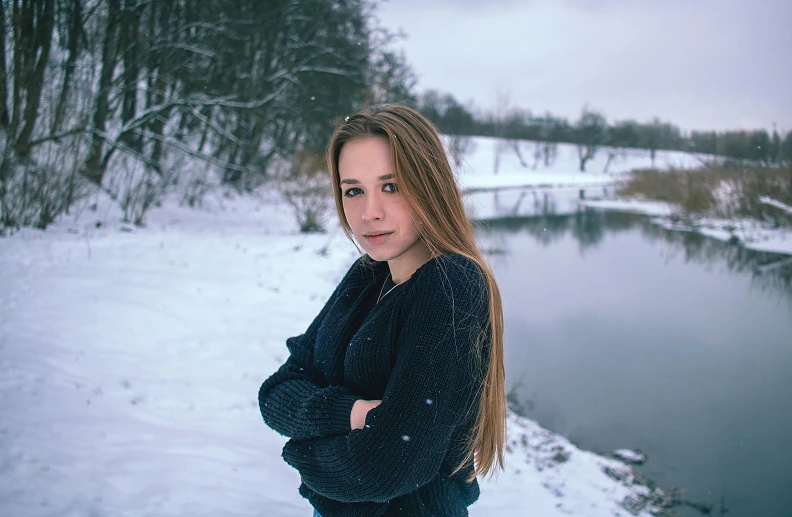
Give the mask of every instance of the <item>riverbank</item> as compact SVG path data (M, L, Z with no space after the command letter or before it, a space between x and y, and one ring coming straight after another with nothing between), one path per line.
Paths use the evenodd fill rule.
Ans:
M657 223L671 230L692 231L754 250L792 254L792 169L785 167L754 166L739 168L711 167L688 170L671 169L667 170L635 170L625 177L617 191L620 199L587 200L581 204L592 208L626 211L651 215Z
M358 253L336 226L325 235L300 235L287 207L271 199L235 199L231 196L216 199L211 209L191 210L168 204L152 211L146 229L123 225L113 207L81 210L79 218L64 219L45 232L26 229L0 241L0 397L5 401L0 432L0 513L23 517L50 515L262 515L294 517L310 514L308 503L298 495L299 475L279 458L285 439L263 425L255 399L259 384L286 359L285 338L303 332ZM510 413L506 470L496 479L482 480L482 497L471 509L471 516L651 515L663 503L663 494L639 481L627 463L584 451L532 421Z
M597 200L581 200L580 205L594 209L611 210L650 215L653 222L671 230L696 232L706 236L754 250L792 255L792 228L779 228L771 223L764 223L748 218L740 218L728 219L684 213L680 208L669 203L657 201L622 199L601 199Z
M581 200L580 204L592 208L623 211L650 215L656 223L673 230L697 232L720 240L732 242L754 250L792 254L792 214L788 209L792 202L789 186L792 182L792 171L788 168L774 168L762 167L749 169L703 168L708 158L694 154L662 151L650 162L648 153L641 150L602 150L589 165L586 173L577 172L577 150L573 145L559 144L551 165L525 163L525 157L531 157L532 142L512 142L508 147L494 138L474 138L471 151L459 166L458 176L461 187L468 197L477 197L470 209L477 219L519 215L520 197L509 197L509 193L530 190L543 197L552 192L571 191L593 191L594 199ZM496 208L481 195L489 192L507 194ZM552 207L555 211L574 209L566 194L563 203ZM515 145L523 148L522 156L513 149Z

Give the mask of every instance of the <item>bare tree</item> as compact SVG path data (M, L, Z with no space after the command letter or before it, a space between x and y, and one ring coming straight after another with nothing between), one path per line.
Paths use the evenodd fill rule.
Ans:
M7 84L6 47L5 43L6 39L6 7L5 2L0 2L0 130L7 130L10 122L7 100L7 96L8 88Z
M66 105L72 86L73 78L80 47L80 43L83 33L83 8L82 4L83 0L74 0L71 3L71 9L66 10L66 18L68 22L68 28L65 37L67 44L68 57L65 64L63 80L52 123L51 133L56 133L61 127L63 122Z
M552 166L555 160L557 155L558 143L556 142L547 140L543 142L542 147L542 153L544 165L546 168Z
M583 109L580 117L575 126L575 133L577 144L580 167L579 168L580 172L585 172L585 168L588 161L594 157L599 149L605 141L607 137L607 123L605 117L600 113L589 109L586 104Z
M536 171L540 163L546 168L551 166L554 162L557 154L557 142L548 141L538 141L534 142L533 161L532 169Z
M84 174L87 178L98 186L102 185L106 165L109 157L104 155L104 147L107 136L105 132L108 118L110 117L110 104L109 99L114 70L116 66L116 59L118 46L117 37L120 8L119 0L107 0L108 6L102 49L101 68L99 83L99 89L94 106L93 114L92 145L90 154L87 160Z
M497 90L495 97L495 110L493 115L494 137L493 173L498 174L502 155L508 146L504 140L505 138L507 126L507 118L509 113L511 101L509 92L502 90Z
M456 166L460 168L463 158L475 150L475 143L471 137L463 135L449 135L449 151Z
M14 80L13 103L14 108L11 124L10 132L14 140L14 151L21 157L28 157L30 150L30 143L39 115L39 108L44 80L44 75L50 52L54 19L54 0L22 0L21 4L13 1L13 20L12 31L14 35ZM24 104L24 110L20 109Z
M610 167L614 161L618 158L622 158L626 155L624 149L618 147L610 146L605 148L607 155L607 160L605 165L603 168L603 173L608 173Z
M393 33L383 29L373 30L371 43L372 47L371 65L368 82L370 86L366 96L366 101L372 103L396 103L416 104L416 99L412 92L417 82L417 78L414 72L407 62L404 52L391 46L397 41L407 37L403 32Z

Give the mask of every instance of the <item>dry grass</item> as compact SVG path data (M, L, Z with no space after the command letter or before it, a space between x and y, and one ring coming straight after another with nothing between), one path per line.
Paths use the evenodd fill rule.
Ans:
M633 171L629 181L620 191L621 196L664 201L678 206L686 213L698 215L709 215L726 218L747 217L774 223L779 226L792 226L792 216L777 208L761 203L759 198L766 196L792 206L792 167L762 167L758 166L747 168L708 167L703 169L661 171L653 169Z

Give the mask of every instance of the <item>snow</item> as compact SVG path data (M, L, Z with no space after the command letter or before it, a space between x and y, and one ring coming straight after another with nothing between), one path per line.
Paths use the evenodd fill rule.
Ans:
M310 515L310 506L298 495L299 474L280 459L285 440L262 423L257 404L257 388L286 358L285 338L303 332L358 253L336 226L326 235L299 235L290 213L276 199L215 197L200 212L167 204L150 212L146 229L119 224L119 214L99 198L96 212L82 206L46 232L27 229L0 241L0 399L3 407L0 430L0 514L17 516L156 515L262 515L281 517ZM581 450L530 420L509 415L507 469L496 478L481 480L482 496L471 508L471 516L651 515L643 500L650 491L637 481L625 463Z
M670 216L675 213L674 207L667 203L662 202L644 201L624 199L606 199L602 200L585 200L580 203L586 207L643 214L647 215L663 217Z
M645 455L639 452L628 449L618 449L613 452L613 456L626 462L634 464L640 464L644 463L647 459Z
M516 189L528 187L539 188L587 188L613 184L615 180L613 176L601 174L569 173L563 173L541 172L532 174L516 172L493 175L478 175L472 174L468 177L464 177L460 180L463 190L467 192L477 192L482 191Z
M759 198L760 202L768 205L773 206L789 214L792 214L792 206L787 205L776 200L765 196Z
M534 169L533 150L536 142L519 141L511 143L518 146L527 166L523 166L516 151L501 140L487 137L477 137L473 139L472 151L464 156L458 171L458 177L462 190L475 191L532 187L554 187L581 188L611 185L624 179L624 174L632 170L653 167L649 151L640 149L618 150L608 165L609 148L603 148L587 163L586 172L578 172L579 164L577 146L570 144L558 144L555 158L547 168L541 160ZM673 151L657 151L654 166L661 169L675 168L688 168L699 166L705 158L699 155ZM495 170L495 158L499 148L500 157L497 174Z
M684 217L678 214L671 205L662 202L612 199L613 200L589 200L581 201L582 205L592 208L623 211L650 215L655 217L654 222L670 230L685 231L693 231L723 241L737 241L741 245L749 249L760 251L792 255L792 230L784 228L776 228L768 224L749 219L720 219L713 217Z

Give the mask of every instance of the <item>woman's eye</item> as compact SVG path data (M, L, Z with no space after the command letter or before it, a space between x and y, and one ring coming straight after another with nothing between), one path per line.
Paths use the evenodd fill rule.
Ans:
M356 187L352 187L354 188L350 188L345 191L344 192L344 196L349 197L353 197L363 192L362 191L361 189Z
M392 192L393 193L398 192L398 189L395 183L388 183L384 185L384 190L388 192Z

